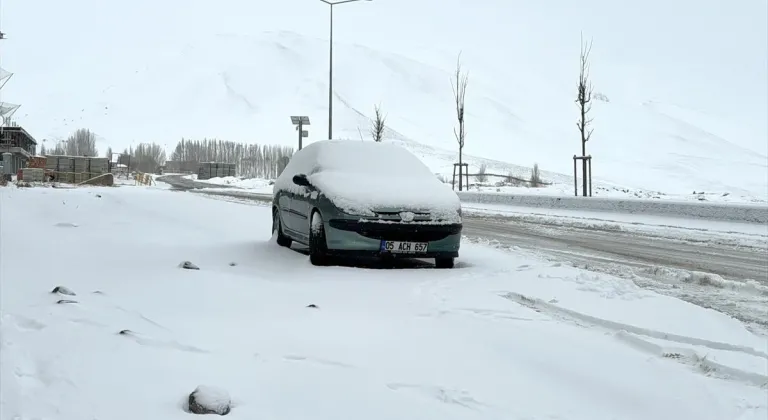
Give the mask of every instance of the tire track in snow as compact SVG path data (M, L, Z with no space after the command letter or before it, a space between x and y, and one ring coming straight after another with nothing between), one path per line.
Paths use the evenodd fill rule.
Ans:
M612 333L618 339L634 348L656 356L665 358L696 367L702 373L723 379L729 379L761 387L768 387L768 376L731 367L712 361L700 356L693 349L675 348L669 348L661 346L641 337L645 337L712 349L739 353L760 358L768 362L768 353L747 346L737 345L658 331L599 318L558 306L540 299L530 297L514 292L507 292L499 295L503 298L540 313L562 321L586 328L602 330Z
M695 367L705 374L723 379L733 379L760 387L768 387L768 376L735 368L710 360L705 356L701 356L694 350L685 348L673 347L666 347L641 338L631 333L624 331L620 331L615 334L617 339L626 343L636 349L654 356L664 358L675 360Z
M144 346L159 348L163 348L195 353L209 353L209 352L194 346L185 345L173 340L162 340L150 337L128 330L122 330L117 334L130 338L138 344Z

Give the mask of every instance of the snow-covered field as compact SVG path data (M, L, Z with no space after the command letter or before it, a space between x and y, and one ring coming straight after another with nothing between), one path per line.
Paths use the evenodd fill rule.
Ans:
M635 287L631 282L480 245L464 244L456 270L433 270L413 261L390 270L350 266L314 268L300 251L280 248L270 242L270 212L266 207L230 203L154 187L123 186L111 188L0 188L0 358L0 418L119 419L189 418L181 403L199 385L211 385L231 394L233 418L292 419L517 419L764 419L768 414L765 396L768 344L725 315ZM56 285L72 289L74 296L50 293ZM177 266L187 259L201 268L186 271Z

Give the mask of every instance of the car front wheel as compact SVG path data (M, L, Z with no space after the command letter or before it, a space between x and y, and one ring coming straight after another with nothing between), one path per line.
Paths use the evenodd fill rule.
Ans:
M439 269L450 269L454 268L454 258L450 257L446 258L436 258L435 261L435 267Z

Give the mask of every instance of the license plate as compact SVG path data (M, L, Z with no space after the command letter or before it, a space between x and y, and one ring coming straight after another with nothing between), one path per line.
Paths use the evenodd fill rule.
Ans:
M416 242L388 241L382 240L381 243L380 250L385 252L398 253L415 254L426 253L428 248L428 243Z

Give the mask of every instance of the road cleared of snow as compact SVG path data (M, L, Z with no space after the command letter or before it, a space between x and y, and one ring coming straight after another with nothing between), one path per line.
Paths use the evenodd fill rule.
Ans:
M270 240L270 211L265 207L230 203L156 187L0 189L0 354L3 359L0 418L116 419L188 418L181 403L198 385L217 387L232 396L231 418L294 419L508 419L512 418L627 419L764 419L768 413L765 392L768 345L731 317L640 288L624 280L485 246L464 244L456 270L436 270L408 260L389 271L351 266L313 267L302 252L276 247ZM73 290L75 296L49 292L59 284ZM181 270L178 263L189 260L201 270Z

